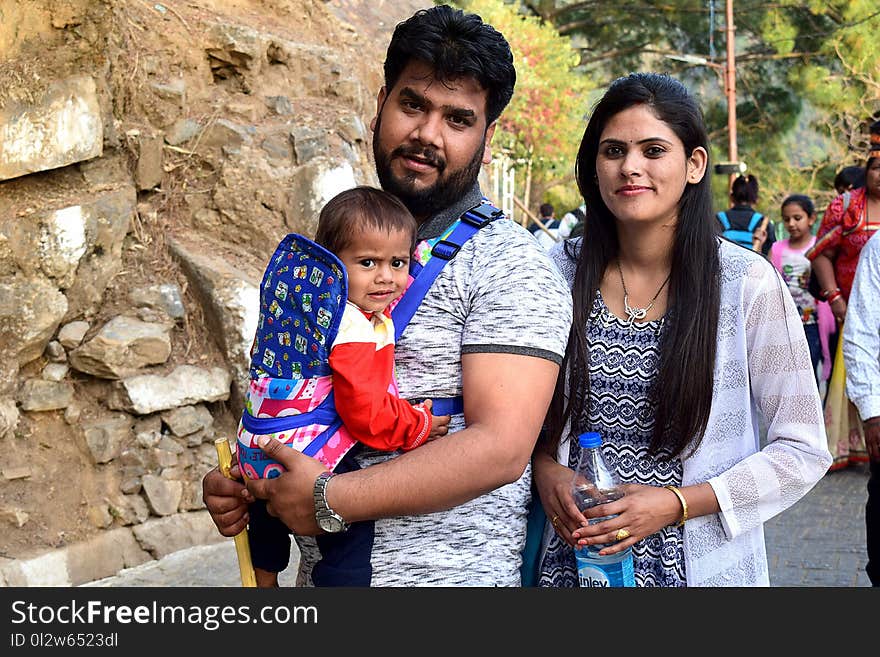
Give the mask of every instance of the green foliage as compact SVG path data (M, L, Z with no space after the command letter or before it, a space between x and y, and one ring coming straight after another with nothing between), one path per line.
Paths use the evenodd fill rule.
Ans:
M865 143L866 131L862 130L862 139L853 139L853 128L864 128L870 121L871 116L880 116L880 42L880 10L874 0L849 0L845 2L834 2L823 8L824 15L835 20L836 29L821 38L817 49L821 55L820 60L816 65L821 67L826 79L817 81L813 76L808 77L815 85L818 92L812 99L832 119L832 129L837 131L840 138L854 144Z
M701 102L712 142L712 161L727 160L728 112L723 75L726 59L725 0L714 0L714 17L709 11L710 0L641 0L632 3L609 0L472 0L459 3L483 16L508 36L515 53L519 78L513 102L504 116L495 142L515 157L532 159L535 181L532 206L546 198L577 196L572 176L574 159L591 99L613 78L635 70L667 71L689 85ZM775 0L734 0L737 141L739 157L761 181L761 206L774 216L782 199L791 192L811 194L821 209L833 195L832 178L842 166L864 163L868 124L880 115L880 8L875 0ZM718 205L727 204L727 176L712 176Z
M470 0L457 3L465 10L477 14L504 34L511 46L517 73L517 81L513 99L502 115L493 142L496 152L499 148L516 161L530 161L534 192L531 205L535 207L543 200L543 190L561 178L573 186L573 162L584 126L588 95L595 86L590 77L577 70L579 56L568 38L560 36L554 27L539 18L518 13L518 4L495 0Z
M846 165L863 163L869 118L880 115L880 8L875 0L778 0L772 4L757 0L737 0L733 3L736 46L737 141L739 157L761 181L761 205L774 217L784 196L797 192L811 194L822 208L833 194L832 181L837 170ZM523 7L555 24L562 34L570 35L581 50L581 67L598 79L608 80L633 70L667 71L679 78L697 93L711 134L713 161L727 160L727 105L723 75L726 59L725 0L714 0L714 22L710 22L709 0L641 0L635 3L604 0L523 0ZM727 205L727 176L712 176L717 204Z
M542 202L546 202L554 205L556 217L561 219L564 213L582 204L583 200L573 180L571 181L566 181L566 184L557 184L546 189L542 196Z
M572 36L581 48L583 64L588 67L596 65L614 77L645 68L645 54L652 52L707 54L704 50L695 50L687 47L693 42L692 35L706 34L708 23L704 0L680 0L672 4L666 0L645 0L638 2L624 2L601 0L583 2L559 1L553 3L544 3L544 17L552 21L562 34ZM547 11L549 4L555 5L552 11Z
M794 50L797 33L797 28L793 23L791 19L785 12L780 9L775 8L768 11L763 20L761 30L767 43L773 44L776 50L779 54L788 55Z

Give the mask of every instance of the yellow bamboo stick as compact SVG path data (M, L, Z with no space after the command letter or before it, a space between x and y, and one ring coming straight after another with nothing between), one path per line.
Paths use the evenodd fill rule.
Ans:
M242 585L244 587L256 587L256 580L251 558L247 533L247 529L243 529L234 538ZM218 438L214 442L218 456L219 468L221 473L228 478L231 478L230 471L232 460L232 454L226 438Z

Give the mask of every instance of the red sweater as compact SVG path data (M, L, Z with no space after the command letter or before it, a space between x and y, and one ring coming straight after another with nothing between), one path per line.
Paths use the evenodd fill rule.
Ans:
M337 337L329 356L336 409L346 428L354 439L375 449L386 451L414 449L425 441L431 429L431 415L422 404L413 405L399 397L394 376L394 327L390 316L384 313L365 313L349 301L344 312Z

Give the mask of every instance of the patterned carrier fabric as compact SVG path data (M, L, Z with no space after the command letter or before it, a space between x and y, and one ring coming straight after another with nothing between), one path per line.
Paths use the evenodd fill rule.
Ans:
M415 262L419 265L419 268L424 267L433 256L432 251L433 247L439 242L447 239L458 225L458 221L451 224L445 231L436 237L420 241L416 246L413 254ZM411 266L411 272L414 270Z
M296 416L313 411L321 405L332 391L332 379L329 364L329 352L337 335L347 296L347 282L343 265L334 254L301 235L289 234L279 243L264 273L260 291L260 312L257 329L251 350L250 381L245 402L245 412L258 419L273 419ZM250 433L240 421L237 434L239 461L246 477L255 479L277 477L283 469L277 462L265 457L256 442L257 435L268 435L299 451L304 451L330 424L310 423L300 427L258 434ZM314 456L331 470L356 443L342 426Z
M281 241L264 273L261 289L260 312L257 330L251 352L251 377L255 379L264 376L297 381L331 374L328 363L329 351L338 329L347 294L347 281L342 264L335 255L300 234L289 234Z

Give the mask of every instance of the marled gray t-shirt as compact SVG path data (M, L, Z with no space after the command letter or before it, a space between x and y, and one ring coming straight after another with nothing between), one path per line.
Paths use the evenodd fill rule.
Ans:
M498 219L479 231L441 271L396 347L396 374L402 398L451 397L461 395L461 353L508 353L530 355L561 362L571 321L571 295L565 280L529 232L509 219ZM372 586L519 586L521 553L525 540L526 506L530 498L531 469L529 465L519 480L445 512L377 520L372 555ZM480 191L475 187L466 199L421 228L418 239L434 238L466 209L480 203ZM357 459L363 467L400 455L366 450ZM465 428L462 414L451 419L450 434L440 440L455 440L454 432ZM304 554L300 565L308 572L312 565L310 555Z

